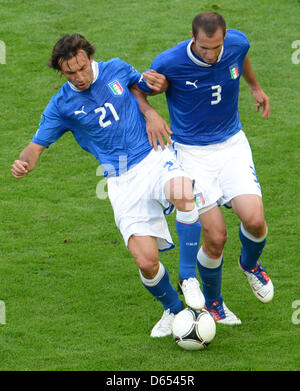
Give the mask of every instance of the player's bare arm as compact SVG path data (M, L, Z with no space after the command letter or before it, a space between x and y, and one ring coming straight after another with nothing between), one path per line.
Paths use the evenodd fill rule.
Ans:
M149 95L153 95L164 92L168 89L169 85L168 81L164 75L159 73L152 69L151 70L144 72L143 75L144 78L148 87L152 89L153 93Z
M172 143L170 136L172 133L167 123L156 111L150 104L147 100L146 95L135 85L130 88L132 93L134 94L138 101L140 109L142 113L146 120L146 129L150 145L154 147L156 151L158 148L157 142L159 142L162 148L165 149L165 145L164 138L170 146Z
M11 171L12 171L12 176L16 178L16 179L20 179L22 178L27 174L34 169L39 158L41 154L46 148L40 145L30 142L27 147L25 147L23 151L21 153L19 159L14 161Z
M243 71L242 75L248 84L250 89L250 91L256 102L256 110L258 113L262 106L262 114L263 118L269 119L270 113L270 102L269 98L262 89L258 82L256 78L248 56L248 54L245 58L243 66Z

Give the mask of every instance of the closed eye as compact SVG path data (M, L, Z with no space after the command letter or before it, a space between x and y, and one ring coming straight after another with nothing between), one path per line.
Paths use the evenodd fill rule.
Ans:
M83 66L79 69L76 71L66 71L65 73L69 75L71 75L84 70L86 69L86 65Z

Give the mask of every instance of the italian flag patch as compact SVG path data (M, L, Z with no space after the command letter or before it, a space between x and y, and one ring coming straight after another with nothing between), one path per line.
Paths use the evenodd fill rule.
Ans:
M118 96L122 95L123 91L123 88L120 83L116 80L108 84L109 87L113 93L113 94Z
M239 75L238 65L237 67L237 65L233 65L229 68L230 70L231 78L233 79L237 79Z

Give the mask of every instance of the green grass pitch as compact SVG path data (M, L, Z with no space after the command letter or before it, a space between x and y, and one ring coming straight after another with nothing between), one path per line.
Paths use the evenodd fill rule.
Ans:
M59 2L52 0L0 0L0 39L5 45L5 64L0 64L0 241L0 298L6 324L0 324L0 371L7 371L108 371L295 371L299 369L300 324L292 320L293 312L292 303L300 299L299 225L300 123L300 65L292 63L293 42L300 39L300 2L295 0L212 1L178 0L66 0ZM245 82L241 81L240 106L241 121L252 147L257 173L262 186L269 234L262 260L273 280L276 294L272 303L264 305L257 301L237 265L240 245L238 238L238 221L231 211L224 210L228 231L228 239L224 253L223 292L227 305L241 318L243 325L235 327L217 326L217 335L207 350L200 352L186 352L177 347L171 337L151 340L149 332L162 313L161 307L142 286L137 269L114 223L113 214L108 199L101 200L96 197L96 187L101 178L95 174L98 165L95 159L80 149L70 134L66 135L43 154L35 171L19 182L10 173L11 165L35 132L43 109L65 80L45 66L55 41L66 33L79 32L97 45L95 59L99 61L118 56L141 71L147 68L158 53L189 37L192 18L197 12L215 10L223 14L230 28L240 29L248 35L251 45L249 56L259 81L271 100L271 118L265 121L255 112L253 99ZM172 283L176 285L178 272L178 245L174 250L161 255L161 260L169 270ZM149 101L168 121L168 114L164 96L156 96ZM168 218L173 238L177 245L174 214Z

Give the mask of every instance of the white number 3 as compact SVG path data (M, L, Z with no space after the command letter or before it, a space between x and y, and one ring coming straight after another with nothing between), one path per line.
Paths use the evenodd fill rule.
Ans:
M215 86L211 86L211 88L213 91L216 90L215 92L212 93L212 97L213 97L216 99L211 101L211 105L213 105L218 104L221 100L221 93L222 89L220 85L213 85Z

